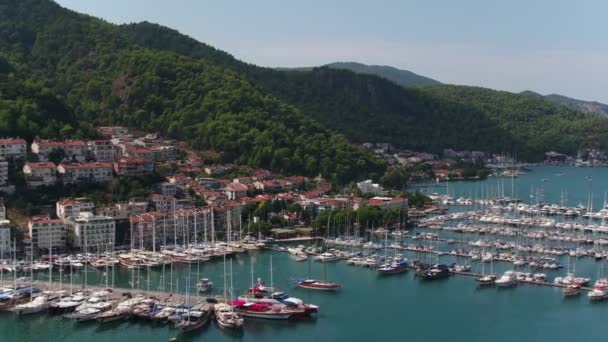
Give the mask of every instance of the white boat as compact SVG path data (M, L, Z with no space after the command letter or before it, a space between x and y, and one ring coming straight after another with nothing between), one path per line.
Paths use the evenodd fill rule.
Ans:
M213 287L213 282L211 281L207 278L201 278L197 285L198 292L210 292Z
M608 298L608 279L603 278L598 280L597 280L594 286L593 290L588 293L588 296L590 300L602 300Z
M243 324L243 318L236 312L232 306L224 303L216 304L215 303L214 308L215 315L219 326L223 328L237 329L242 328Z
M326 252L314 257L314 260L322 262L329 262L338 260L337 256L331 253L327 252Z
M39 313L46 311L49 307L50 303L47 300L47 296L40 296L27 303L21 304L16 306L11 310L18 315L25 315Z
M516 285L518 281L516 274L512 271L507 271L499 278L495 281L495 285L498 287L510 287Z

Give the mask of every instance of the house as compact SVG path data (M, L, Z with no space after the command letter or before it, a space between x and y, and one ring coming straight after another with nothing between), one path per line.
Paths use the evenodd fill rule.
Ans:
M8 162L4 157L0 157L0 188L2 188L8 186Z
M123 157L114 162L114 168L117 174L121 175L130 176L140 176L147 175L152 173L154 167L153 162L138 158L127 157Z
M263 169L256 169L254 173L255 178L259 180L263 180L268 179L272 176L272 174L269 170Z
M234 200L238 198L245 197L247 193L248 189L247 185L238 183L230 183L225 187L224 192L226 196L227 196L229 200Z
M175 196L177 193L177 188L176 184L169 182L164 182L159 185L160 191L160 193L164 196Z
M130 234L132 241L131 240L133 248L145 249L145 248L153 245L155 236L156 220L154 214L145 214L143 215L133 215L129 217L130 229L131 229ZM159 232L166 227L162 226L161 228L159 225ZM162 241L159 238L158 242Z
M365 194L367 193L372 194L378 196L382 196L386 194L386 191L378 184L372 182L372 180L368 180L361 182L357 183L357 187L359 188L361 192Z
M347 198L315 198L302 202L302 206L306 208L311 206L315 212L319 212L325 210L334 210L341 209L352 208L352 201Z
M138 215L146 213L148 208L148 201L136 201L132 200L125 203L117 203L97 208L96 213L98 215L111 217L117 220L120 219L128 219L132 215Z
M23 167L23 171L25 179L27 186L31 188L35 188L41 186L48 186L53 185L57 182L56 169L56 165L50 162L33 163L27 162Z
M47 216L35 216L30 219L28 225L29 234L34 248L43 249L65 249L66 245L66 229L64 221L61 219L52 219Z
M134 158L137 158L142 159L148 161L153 161L154 159L153 151L148 148L142 147L138 147L136 148L127 148L126 151L126 156Z
M385 197L375 197L368 200L366 205L374 206L378 206L379 208L384 210L389 209L395 209L399 210L408 208L408 199L399 197L395 198Z
M2 138L0 141L0 157L8 159L25 159L27 155L27 151L26 146L27 144L25 140L20 138Z
M153 156L153 160L160 162L164 161L168 161L175 160L177 157L177 149L175 146L171 145L162 145L160 146L155 146L150 148Z
M62 199L56 202L56 216L61 219L66 219L69 217L78 217L81 213L86 212L94 212L95 208L95 205L93 201L87 198L81 197L82 198L69 199Z
M54 150L63 150L65 157L64 159L68 161L79 162L84 162L86 159L88 149L86 143L80 140L55 141L45 140L37 140L32 143L31 147L32 153L37 154L39 162L45 162L49 160L49 157Z
M231 165L214 165L203 168L206 174L213 176L218 176L229 172L233 170L233 166Z
M102 183L110 181L113 176L113 171L112 164L108 162L92 162L88 163L70 163L72 164L61 163L57 168L57 173L59 174L60 178L64 184L72 184L84 182L89 182Z
M10 255L13 250L14 245L11 239L11 232L10 221L6 220L0 220L0 254L6 256Z
M114 162L114 147L111 140L93 140L87 142L87 146L91 156L93 157L95 161L100 162Z
M97 131L103 136L107 138L118 138L125 137L129 135L129 132L127 128L118 126L102 126L97 128Z
M202 171L202 169L198 167L188 166L183 166L178 168L178 171L183 174L191 177L195 177L201 173Z
M165 196L158 194L151 194L149 197L154 207L157 211L168 211L172 210L175 206L175 198L171 196Z
M176 175L167 176L166 178L169 183L173 184L178 187L184 187L190 180L191 182L191 178L184 175L178 174L174 174Z
M104 251L114 246L115 240L115 233L116 229L114 220L112 217L95 215L92 213L86 212L77 217L71 217L65 220L67 230L73 234L74 238L74 246L83 250L92 251Z

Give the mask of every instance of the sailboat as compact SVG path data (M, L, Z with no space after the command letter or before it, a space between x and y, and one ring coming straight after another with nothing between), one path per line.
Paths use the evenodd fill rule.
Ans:
M214 304L214 310L215 316L218 324L221 328L234 329L238 329L242 328L243 324L243 319L234 309L232 305L227 304L227 292L226 269L226 259L224 254L224 303ZM230 268L230 278L231 280L230 293L232 297L232 261L231 259Z
M408 260L401 255L396 253L396 244L394 248L395 254L391 262L388 262L384 264L379 266L377 270L381 275L390 275L403 273L409 269L409 265ZM388 243L388 232L387 230L385 241L385 259L386 257L386 247Z
M213 310L213 306L208 303L202 303L196 305L189 309L184 315L180 316L179 320L176 322L175 327L179 329L184 332L189 332L200 329L209 323ZM186 292L187 303L190 299L189 287L190 289L190 275L191 273L189 268L188 272Z
M486 263L482 262L482 276L478 278L475 279L480 287L485 287L494 286L496 281L496 275L492 274L492 269L491 270L491 274L487 275L485 273L485 264ZM493 262L493 258L490 260L491 264L491 269ZM483 255L486 252L482 252Z
M320 281L321 280L310 279L310 273L311 263L309 258L308 263L308 279L296 279L295 281L298 286L304 288L314 290L329 291L333 291L338 290L342 286L340 283L330 282L327 281L327 264L323 262L324 268L324 280Z
M41 295L35 298L33 296L33 292L30 292L30 302L17 305L11 310L18 315L24 315L40 313L45 312L49 307L51 303L48 301L48 297L45 295ZM31 276L31 281L33 282L33 251L33 242L30 247L31 259L30 270ZM49 280L52 285L52 266L49 272ZM30 291L33 291L33 287L30 287ZM52 251L52 247L51 245L50 251Z

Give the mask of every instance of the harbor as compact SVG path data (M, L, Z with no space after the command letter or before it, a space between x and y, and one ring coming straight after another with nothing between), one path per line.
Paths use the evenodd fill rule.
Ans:
M263 249L236 249L225 257L232 266L233 293L236 297L246 292L258 279L319 308L317 314L310 318L282 321L273 321L245 318L242 332L235 334L212 324L194 334L181 334L173 325L160 325L132 318L127 318L107 324L89 323L81 325L59 315L46 314L19 316L9 311L0 313L0 330L9 333L9 340L45 341L45 334L67 341L81 340L94 333L97 341L112 341L126 336L130 339L179 340L213 339L218 340L305 340L321 332L326 339L362 341L372 339L379 332L385 338L403 338L403 332L393 328L397 316L406 327L422 327L408 330L414 339L447 340L454 332L470 341L482 341L490 337L498 342L539 336L540 331L524 323L542 321L555 327L542 332L542 337L564 342L577 338L578 332L565 326L576 325L588 330L585 336L601 338L602 331L593 327L604 320L608 302L590 300L589 295L596 281L604 276L607 246L600 242L608 236L603 230L603 221L580 215L571 218L505 209L509 204L497 204L452 206L446 214L421 218L418 226L405 232L377 227L372 234L363 234L351 229L340 233L331 227L327 235L315 240L299 239L267 242ZM170 296L179 302L202 303L212 299L222 302L224 277L223 247L214 249L216 254L190 262L179 255L169 253L174 259L163 266L135 266L126 262L108 266L93 267L91 263L75 271L65 267L52 270L53 284L48 283L49 271L39 264L40 270L33 272L36 286L45 289L73 291L85 282L92 292L114 287L114 300L127 293L134 298L140 295L162 299ZM582 174L573 176L567 206L572 209L590 198L586 188L575 184L588 172L607 172L601 169L537 168L515 180L520 190L530 192L530 184L543 184L546 204L558 203L569 178L563 177L555 191L545 179L560 172ZM385 256L390 257L401 254L410 261L409 270L390 276L380 275L378 270ZM313 291L298 287L293 280L303 277L339 282L342 288L334 292ZM419 264L444 264L450 267L449 276L431 281L422 279L414 261ZM581 294L575 297L564 297L565 282L555 282L570 273L589 279L589 283L581 287ZM514 270L515 286L480 287L475 280L491 273L498 277ZM466 196L482 183L462 183L451 184L454 197ZM593 212L603 209L603 186L601 177L596 176ZM202 278L208 278L216 284L209 294L196 293L196 282ZM307 251L309 263L298 259L297 249ZM4 272L3 279L5 286L13 281L10 272ZM446 329L430 329L439 321ZM488 179L485 184L489 187L498 179ZM507 335L497 333L511 327Z

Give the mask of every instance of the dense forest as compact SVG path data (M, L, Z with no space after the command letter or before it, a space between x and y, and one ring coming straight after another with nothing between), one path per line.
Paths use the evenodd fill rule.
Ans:
M276 96L292 104L325 126L341 133L354 142L390 142L397 146L440 153L444 148L474 149L490 152L516 153L518 157L532 161L541 160L544 151L553 150L573 154L580 146L597 145L608 148L608 120L601 119L538 97L475 87L444 85L436 85L421 87L402 87L382 77L326 67L293 70L263 68L241 62L226 53L210 47L176 31L154 24L146 22L122 26L129 34L129 38L137 44L153 49L168 50L194 57L207 59L237 72Z
M212 148L222 150L222 161L266 167L281 173L315 175L320 173L337 183L365 177L379 177L385 168L384 163L369 152L349 143L345 137L321 126L294 107L263 91L237 72L205 59L181 55L170 51L161 51L143 48L129 41L129 35L118 27L93 18L65 10L49 0L0 1L0 47L8 62L13 64L13 73L53 89L75 113L75 120L95 124L119 124L144 130L162 132L172 137L185 140L196 148Z
M582 145L607 142L608 130L604 129L608 123L537 98L483 89L440 85L420 88L405 88L380 77L327 68L315 68L309 71L283 71L259 67L238 61L228 54L167 28L147 22L127 25L113 25L98 19L67 10L48 0L0 0L0 66L9 82L5 82L0 98L9 110L0 111L0 132L5 135L22 135L26 137L85 136L91 134L91 124L118 124L150 131L156 131L185 140L195 147L223 150L222 161L266 167L278 172L314 175L321 173L335 182L344 183L365 177L379 178L385 170L384 162L350 142L389 142L401 147L437 152L444 148L473 149L491 152L512 152L531 160L537 160L548 149L571 153Z

